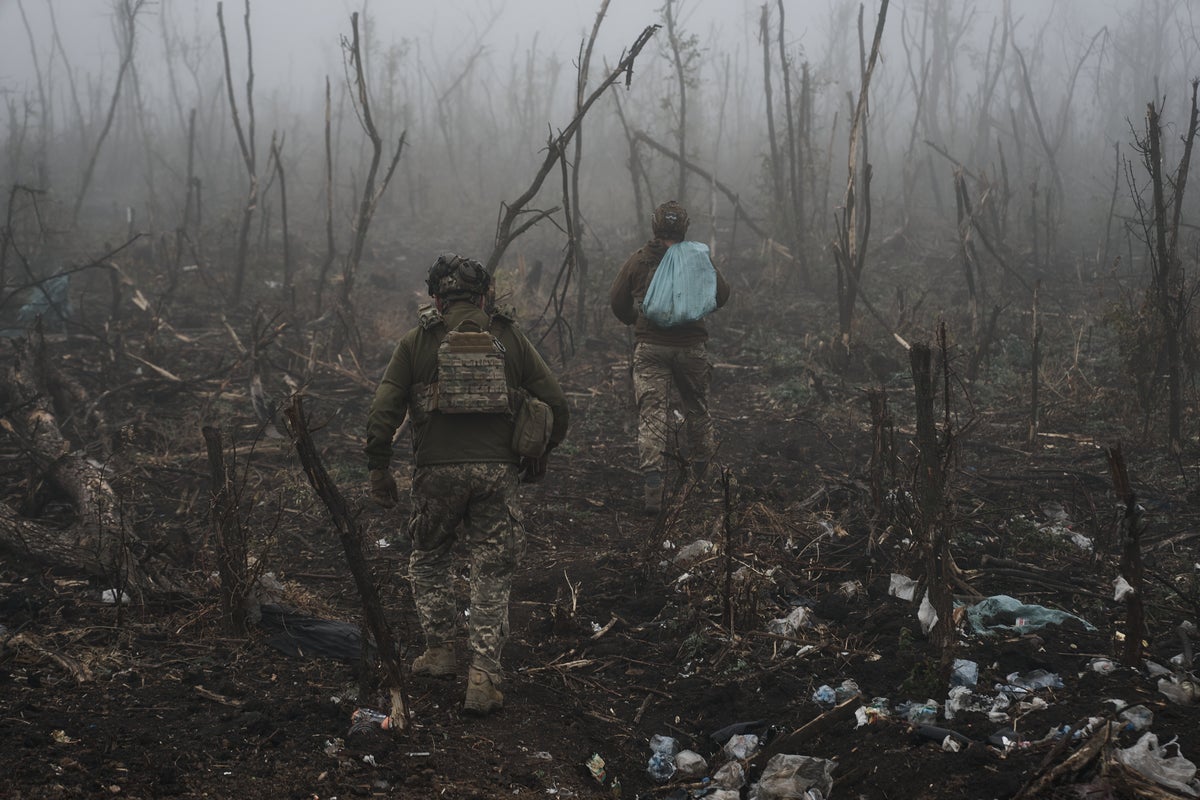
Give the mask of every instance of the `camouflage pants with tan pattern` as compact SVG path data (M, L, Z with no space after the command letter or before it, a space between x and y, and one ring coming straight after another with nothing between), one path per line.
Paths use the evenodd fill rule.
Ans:
M693 461L707 462L715 452L713 424L709 413L708 398L712 367L704 343L683 348L639 342L634 350L633 379L639 417L638 427L639 464L642 472L662 472L664 468L664 453L679 454L678 427L668 417L672 385L677 390L682 408L688 448L687 456Z
M408 574L427 647L452 643L456 634L458 614L454 586L453 547L461 534L469 552L470 568L469 644L473 654L473 665L498 677L500 673L500 656L509 632L508 607L513 575L525 551L525 533L516 503L517 466L503 463L467 463L420 467L415 470L412 483L412 509L408 530L412 543Z

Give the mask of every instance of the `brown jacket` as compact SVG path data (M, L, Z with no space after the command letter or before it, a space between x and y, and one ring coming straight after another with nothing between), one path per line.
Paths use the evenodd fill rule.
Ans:
M707 328L703 320L668 328L659 328L645 318L641 311L641 304L657 268L669 245L658 238L651 240L631 255L621 268L610 289L610 302L614 314L623 324L634 325L636 341L671 346L689 346L705 342L708 338ZM716 303L718 308L724 306L730 296L730 287L718 268L716 274Z

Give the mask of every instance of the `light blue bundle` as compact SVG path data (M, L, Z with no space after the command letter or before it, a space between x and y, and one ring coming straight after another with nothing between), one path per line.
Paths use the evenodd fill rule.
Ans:
M695 241L682 241L669 246L656 271L642 301L642 314L657 327L666 328L700 320L716 309L716 272L710 258L708 245Z

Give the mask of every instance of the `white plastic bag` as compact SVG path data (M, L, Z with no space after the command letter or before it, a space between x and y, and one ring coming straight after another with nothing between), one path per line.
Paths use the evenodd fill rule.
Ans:
M1117 758L1122 764L1149 779L1161 785L1178 791L1190 797L1200 797L1200 783L1196 779L1196 765L1181 755L1174 739L1159 747L1156 734L1147 732L1130 748L1117 750ZM1170 747L1174 749L1174 755L1165 755Z

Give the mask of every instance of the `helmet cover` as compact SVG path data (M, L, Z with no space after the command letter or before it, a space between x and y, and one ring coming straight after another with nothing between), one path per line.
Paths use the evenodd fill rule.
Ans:
M481 296L486 294L491 284L491 276L480 262L452 253L442 253L430 268L427 278L427 288L431 296L446 299Z
M689 218L686 209L674 199L657 206L652 216L652 231L656 237L661 238L683 240L689 226Z

